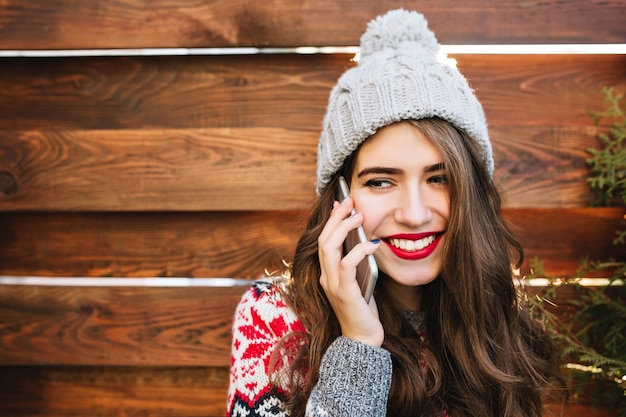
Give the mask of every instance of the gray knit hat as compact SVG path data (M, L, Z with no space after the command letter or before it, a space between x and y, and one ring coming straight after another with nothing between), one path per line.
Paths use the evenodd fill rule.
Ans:
M391 11L371 21L360 41L360 59L357 66L346 71L331 91L318 148L316 191L319 195L350 154L365 140L381 128L394 122L435 117L445 120L467 133L482 146L484 162L489 172L493 174L493 156L483 109L466 80L456 68L437 61L438 42L421 13L399 9Z

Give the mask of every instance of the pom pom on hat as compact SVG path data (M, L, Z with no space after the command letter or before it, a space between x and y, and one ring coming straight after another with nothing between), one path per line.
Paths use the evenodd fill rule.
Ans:
M489 173L493 174L493 157L482 107L465 79L457 69L437 61L436 53L439 47L436 37L428 27L425 17L420 13L398 9L389 12L370 21L366 31L361 38L360 52L361 56L358 65L346 71L331 91L318 146L316 193L320 194L348 156L357 149L359 145L379 129L394 122L437 117L446 121L465 132L483 148L483 162Z
M428 24L423 15L416 12L411 12L401 9L391 11L369 22L366 32L362 36L360 40L360 50L361 58L365 58L375 52L382 51L388 48L395 49L407 42L413 43L424 48L433 54L435 54L439 48L438 42L432 31L428 28Z

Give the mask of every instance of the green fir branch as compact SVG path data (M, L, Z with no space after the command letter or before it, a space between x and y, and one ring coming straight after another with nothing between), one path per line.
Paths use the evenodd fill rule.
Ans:
M620 199L622 203L626 202L626 149L625 145L626 137L626 114L619 104L624 95L616 93L613 87L603 87L604 102L608 103L608 108L604 111L590 113L597 126L602 120L609 119L614 121L607 134L602 132L597 135L603 146L599 149L587 149L591 157L586 160L591 170L590 174L587 179L588 184L596 193L596 199L592 204L602 206L612 205L615 199ZM622 234L617 238L624 239Z
M577 269L568 276L550 277L544 270L543 261L535 257L530 259L531 273L528 278L539 277L548 279L552 284L542 288L534 297L528 297L531 314L549 333L562 348L564 366L570 370L570 376L579 383L576 387L581 390L584 382L595 381L592 389L595 402L616 410L620 416L626 417L626 285L626 262L611 259L595 261L583 257ZM608 107L604 111L591 113L595 125L608 120L611 124L607 130L597 135L601 145L600 149L588 149L590 157L586 161L590 169L587 181L596 196L592 206L626 205L626 114L620 105L623 95L617 93L613 87L606 87L601 90ZM579 279L602 271L611 273L610 285L605 287L584 287L578 284ZM577 296L567 300L567 305L575 308L569 310L553 304L558 288L563 285L572 285L575 289ZM626 230L618 230L612 244L626 244ZM558 318L553 310L560 310Z

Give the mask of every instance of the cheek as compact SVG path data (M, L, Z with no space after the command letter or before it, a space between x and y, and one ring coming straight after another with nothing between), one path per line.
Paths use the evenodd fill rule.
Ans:
M432 196L432 200L431 208L447 221L449 220L451 210L450 203L449 193L447 192L442 192Z
M376 199L374 198L354 197L355 205L356 210L363 214L364 221L363 226L368 236L371 236L373 232L383 220L388 212L388 210L385 204L384 200Z
M451 210L450 205L449 199L447 197L443 199L439 207L439 210L442 216L443 217L448 221L449 219Z

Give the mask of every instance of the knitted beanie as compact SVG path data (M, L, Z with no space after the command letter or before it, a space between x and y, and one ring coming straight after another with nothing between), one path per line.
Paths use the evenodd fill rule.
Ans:
M317 174L316 190L319 195L346 159L364 141L379 129L394 122L436 117L447 121L473 138L482 147L484 163L489 173L493 174L493 156L483 109L466 80L456 68L437 61L438 42L423 15L417 12L398 9L389 12L372 20L360 40L360 59L357 65L344 73L331 91L318 147Z

